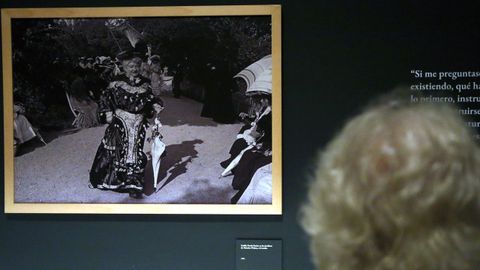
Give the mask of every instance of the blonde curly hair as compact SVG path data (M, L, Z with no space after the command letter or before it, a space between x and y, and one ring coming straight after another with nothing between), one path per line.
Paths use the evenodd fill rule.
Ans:
M472 134L455 109L447 105L429 104L390 101L369 109L352 119L320 155L314 178L310 186L308 200L302 209L302 225L311 238L311 251L318 269L325 270L425 270L480 269L480 149Z

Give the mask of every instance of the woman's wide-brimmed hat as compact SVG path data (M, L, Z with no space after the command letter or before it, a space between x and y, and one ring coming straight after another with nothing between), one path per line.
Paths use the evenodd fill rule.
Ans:
M128 50L124 50L117 54L116 57L119 61L129 60L130 59L138 57L138 58L142 58L142 54L141 53L134 50L134 49L130 49Z
M141 40L136 43L134 47L130 47L130 48L123 50L116 55L116 58L121 61L130 59L135 58L137 57L142 59L143 61L146 56L147 50L147 44L142 40Z

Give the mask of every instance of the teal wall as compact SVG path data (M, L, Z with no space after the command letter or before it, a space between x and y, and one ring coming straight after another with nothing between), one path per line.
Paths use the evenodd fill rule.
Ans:
M281 217L259 216L190 216L134 215L0 215L0 269L125 269L226 270L235 268L235 238L270 238L283 239L283 269L314 269L309 259L307 239L298 225L298 209L305 196L307 179L317 150L329 140L347 119L359 111L369 99L399 84L409 84L411 68L426 68L458 70L478 68L480 25L476 7L457 2L442 7L437 1L422 4L417 1L381 1L361 4L356 1L328 1L285 0L281 1L249 1L248 4L282 4L283 28L283 192L284 213ZM0 3L1 7L110 6L110 0L89 1L23 1L5 0ZM114 1L117 6L180 5L200 4L200 1L125 1ZM245 1L202 1L201 4L245 4ZM0 188L3 195L3 184ZM0 204L3 210L3 199Z

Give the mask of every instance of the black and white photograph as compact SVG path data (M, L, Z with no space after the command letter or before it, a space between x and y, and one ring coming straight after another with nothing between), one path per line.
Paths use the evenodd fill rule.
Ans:
M238 15L229 13L219 16L216 7L211 7L216 16L160 16L149 15L116 16L115 9L102 16L90 16L80 9L77 16L58 16L63 10L58 8L52 18L47 11L38 11L39 17L11 16L9 33L3 32L4 41L10 39L11 89L4 88L4 100L11 105L5 107L5 138L6 160L12 159L13 175L6 173L6 194L6 205L23 212L60 212L123 213L122 205L157 206L140 212L176 213L175 206L184 207L179 213L195 213L195 209L213 213L235 214L235 206L256 206L271 207L281 202L281 155L281 142L280 125L273 127L273 122L281 123L279 71L272 70L273 61L279 70L279 50L271 49L279 43L272 38L273 19L271 14ZM255 208L243 208L242 213L255 213ZM6 110L11 108L12 112L9 123ZM58 210L54 205L69 206ZM135 213L135 207L124 212Z

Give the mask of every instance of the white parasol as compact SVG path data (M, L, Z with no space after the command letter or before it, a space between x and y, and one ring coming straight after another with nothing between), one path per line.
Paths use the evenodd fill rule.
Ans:
M246 94L249 95L259 92L270 94L272 93L272 55L268 55L250 65L234 76L233 78L240 78L245 80L247 87Z
M154 133L153 136L154 136L152 146L151 152L152 156L152 163L154 179L154 189L156 189L157 185L157 181L159 169L160 168L161 158L162 155L165 150L165 143L162 142L161 139L162 136L160 135L159 130L162 125L158 119L159 118L155 118L155 125L152 129Z
M237 166L244 153L249 150L253 148L254 146L254 144L251 144L241 151L238 156L234 158L221 174L221 177L223 177L227 175L231 170Z

